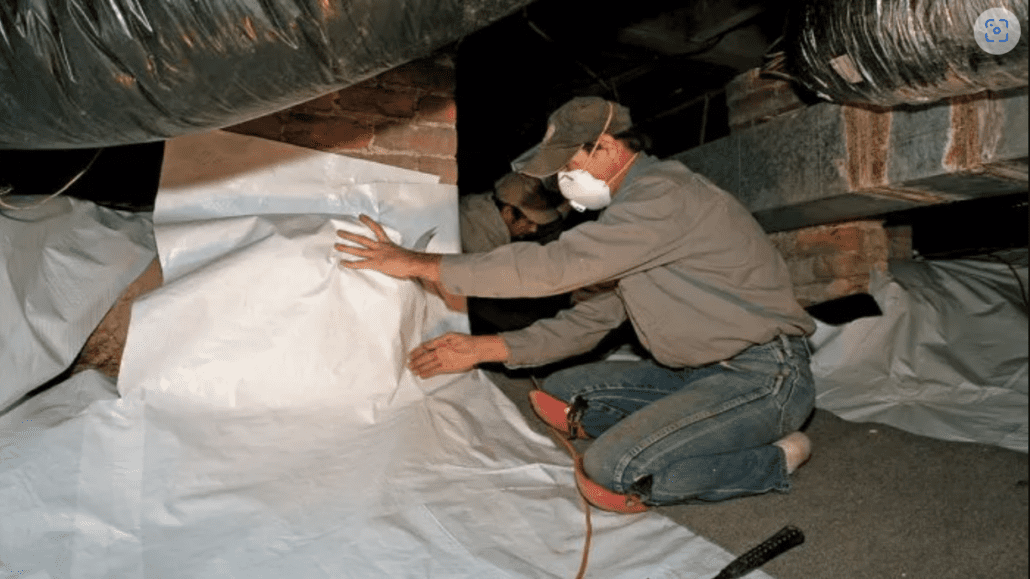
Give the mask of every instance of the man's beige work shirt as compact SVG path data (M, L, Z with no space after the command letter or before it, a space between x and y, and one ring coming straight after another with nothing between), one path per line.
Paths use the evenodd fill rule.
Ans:
M508 367L539 365L588 351L628 317L639 339L659 363L673 367L699 366L729 358L751 345L766 343L780 334L805 335L814 331L814 323L796 300L786 265L754 218L734 197L675 161L661 161L643 154L633 165L611 203L596 221L580 224L550 244L512 243L486 253L442 256L441 280L447 290L460 295L501 298L534 297L563 293L600 282L618 280L616 291L601 292L552 318L539 321L522 330L500 334L510 351Z
M459 221L462 250L466 253L486 252L511 242L510 231L497 206L493 193L483 193L463 196L459 200Z

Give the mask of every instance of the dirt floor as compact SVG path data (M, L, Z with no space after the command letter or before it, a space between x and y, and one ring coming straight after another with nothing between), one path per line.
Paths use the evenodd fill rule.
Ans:
M662 507L658 511L739 556L789 524L798 527L805 534L806 542L766 564L762 569L780 579L995 579L1022 578L1028 575L1028 455L987 445L949 442L918 436L885 425L846 422L827 411L817 410L806 430L814 445L813 458L795 474L793 491L710 504ZM525 394L533 387L528 379L514 380L492 372L490 377L517 405L533 427L545 433L546 427L532 413Z
M126 342L131 315L132 304L138 297L155 289L163 283L163 276L159 261L156 257L144 272L125 289L88 339L72 366L72 374L88 369L95 369L113 378L117 377L120 367L120 363Z

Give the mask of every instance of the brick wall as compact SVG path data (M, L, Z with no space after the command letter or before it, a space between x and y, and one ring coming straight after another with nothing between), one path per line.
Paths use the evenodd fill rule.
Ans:
M784 257L793 279L796 294L802 305L806 306L857 293L868 292L872 270L886 272L889 260L911 257L911 229L904 227L886 229L881 221L868 220L813 227L771 234L770 239Z
M328 152L332 152L439 175L442 183L457 184L457 148L454 62L450 55L443 54L406 64L358 84L285 110L225 129L233 132L261 137ZM88 340L73 365L72 374L92 367L114 378L118 373L126 339L132 302L139 296L159 286L163 282L160 267L156 259L149 269L127 288Z
M764 122L779 115L806 107L805 103L797 96L790 83L782 79L759 77L759 69L755 68L742 73L729 82L726 87L726 96L728 112L728 120L731 132L739 131Z
M867 220L807 228L771 234L770 238L784 257L792 276L798 300L805 306L857 293L868 292L872 270L886 272L889 259L909 259L912 255L912 233L909 227L885 228L882 221ZM726 87L728 114L731 131L741 131L806 106L788 81L761 77L757 68L736 76Z
M443 53L403 65L360 83L291 108L225 129L233 132L261 137L328 152L332 152L439 175L442 183L457 184L457 146L454 60L452 55Z

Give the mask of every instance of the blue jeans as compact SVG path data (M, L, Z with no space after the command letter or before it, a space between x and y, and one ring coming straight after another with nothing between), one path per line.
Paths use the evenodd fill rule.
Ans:
M595 439L584 455L584 467L590 479L616 492L640 494L647 505L662 505L719 500L791 488L783 451L771 443L800 428L814 407L815 390L809 364L810 352L805 338L781 336L768 343L749 347L729 360L701 367L667 368L651 360L592 363L554 373L543 382L542 389L563 400L582 408L581 425Z

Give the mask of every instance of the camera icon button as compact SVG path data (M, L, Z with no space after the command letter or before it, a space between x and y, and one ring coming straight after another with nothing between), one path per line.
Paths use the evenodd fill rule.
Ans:
M980 14L973 26L974 36L978 45L986 52L995 55L1002 55L1014 49L1019 40L1021 32L1020 24L1015 14L1004 8L990 8Z

